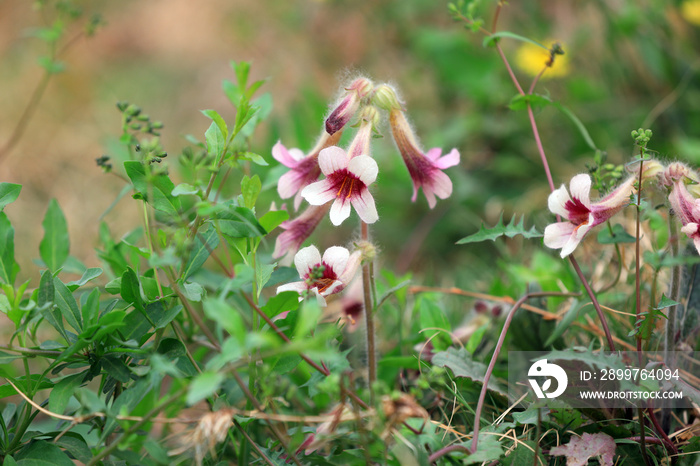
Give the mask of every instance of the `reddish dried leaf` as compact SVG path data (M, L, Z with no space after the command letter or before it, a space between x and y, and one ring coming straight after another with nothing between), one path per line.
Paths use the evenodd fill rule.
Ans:
M553 448L549 451L552 456L566 456L567 460L567 466L586 466L590 458L598 457L601 466L613 466L613 459L615 454L616 446L613 438L608 435L603 433L593 434L584 433L582 437L573 437L569 443L564 445Z

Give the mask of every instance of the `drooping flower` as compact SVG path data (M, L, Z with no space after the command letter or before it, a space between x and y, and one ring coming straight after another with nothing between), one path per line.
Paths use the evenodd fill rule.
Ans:
M277 237L273 254L273 258L279 258L286 255L282 262L287 263L291 263L291 259L297 252L303 243L313 232L317 226L327 213L331 205L326 204L322 206L317 206L311 205L300 215L297 218L283 222L279 227L286 230Z
M373 88L373 84L368 78L358 78L346 89L346 93L342 99L325 121L325 127L328 134L332 135L339 131L349 122L352 117L358 110L363 99L369 95Z
M544 244L548 247L554 249L561 249L561 257L564 258L573 252L588 231L592 228L606 221L630 203L630 197L635 190L636 176L630 177L609 194L596 203L591 203L590 199L591 177L585 173L573 177L570 183L570 194L563 185L551 193L548 200L548 205L551 212L561 216L567 220L548 225L544 232Z
M685 180L689 173L679 169L678 164L673 164L667 168L667 171L663 174L667 180L672 182L672 187L669 196L669 200L673 213L678 217L682 224L681 232L682 232L692 239L697 250L700 254L700 200L692 196L686 187Z
M333 146L337 144L342 134L341 130L332 135L328 135L325 131L321 136L315 147L306 156L301 150L296 148L288 149L279 142L272 148L272 154L275 159L290 169L287 173L281 176L278 182L278 193L282 199L290 198L296 194L294 205L295 211L299 208L302 198L300 193L303 188L311 183L315 182L319 178L321 171L318 162L318 156L321 150L327 147Z
M378 173L377 163L368 155L360 155L349 159L343 149L336 146L323 149L319 156L319 164L322 172L327 178L311 184L304 188L301 194L312 205L323 205L334 199L330 212L330 218L332 223L337 226L349 217L352 205L363 222L370 224L379 220L373 197L369 191L368 186L375 181Z
M277 288L277 293L285 291L296 291L301 294L310 293L316 296L320 305L325 306L326 302L324 297L342 291L345 287L354 277L359 267L361 260L361 251L356 251L351 254L346 248L337 246L329 247L321 257L319 250L313 245L302 249L296 254L294 262L302 281L286 284Z
M412 202L416 200L418 190L421 186L431 209L436 205L436 196L442 199L448 198L452 192L452 182L442 170L458 164L460 159L460 153L455 149L446 155L441 157L442 149L434 147L424 154L419 147L415 137L402 111L396 107L390 109L390 124L393 136L411 177L413 184L413 191Z

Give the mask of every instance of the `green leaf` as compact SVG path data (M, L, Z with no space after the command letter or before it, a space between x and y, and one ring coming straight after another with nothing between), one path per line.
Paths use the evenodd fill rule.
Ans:
M199 193L198 189L191 185L186 183L181 183L176 186L171 192L172 196L177 197L183 195L194 195Z
M299 294L294 291L285 291L270 298L266 304L261 308L268 317L272 318L284 312L293 310L299 308Z
M669 298L664 295L662 295L662 297L658 304L654 309L656 310L660 310L680 304L680 303L673 300Z
M243 344L246 338L246 328L242 318L238 310L234 308L225 301L219 298L206 298L203 305L205 314L208 318L214 321L226 330L230 335L235 336L238 341Z
M289 219L289 213L286 211L281 210L277 211L270 211L263 215L259 220L260 225L268 232L270 232L278 226L285 221Z
M256 153L250 152L245 152L239 155L239 159L248 160L249 160L257 165L262 166L267 166L269 165L267 161L260 155Z
M224 373L212 372L207 371L200 374L193 380L189 387L189 390L186 399L186 403L191 406L208 397L214 394L219 388L224 379Z
M316 299L310 299L302 302L299 311L299 316L297 320L297 323L294 334L296 339L303 339L308 337L309 332L316 329L322 310Z
M246 208L253 209L257 200L258 196L261 191L262 186L261 181L257 174L250 178L248 176L244 176L241 182L241 191L244 202Z
M262 291L266 284L270 279L272 274L275 269L275 264L270 264L258 263L255 269L256 276L257 296L259 298Z
M0 365L7 364L8 364L17 359L21 357L21 355L17 354L6 353L1 351L0 352Z
M123 300L132 305L141 312L144 312L144 304L141 296L139 280L135 272L131 267L127 267L127 270L123 273L122 277L120 293Z
M208 154L215 156L215 166L218 166L222 156L223 158L226 142L223 134L216 122L212 122L210 126L205 133L205 138Z
M76 281L72 281L66 284L72 291L86 284L90 281L94 279L99 277L103 272L101 268L88 268L83 274L81 278Z
M210 110L202 110L202 113L209 118L216 124L220 131L223 137L224 141L228 139L228 128L226 123L219 113L214 110L208 109Z
M188 261L181 273L182 280L187 280L190 276L201 268L206 261L212 251L218 247L219 243L219 238L216 230L211 224L207 224L202 230L198 231L195 239L193 248L190 254Z
M93 457L93 455L84 438L80 434L73 432L65 432L59 439L58 436L59 432L55 432L55 437L51 442L62 448L82 464L88 464Z
M57 200L51 199L47 212L42 223L45 234L39 246L41 258L49 269L53 272L57 271L64 263L68 257L69 253L69 239L66 220Z
M263 228L257 220L254 213L248 208L239 206L231 208L224 212L218 213L216 223L220 229L221 233L231 238L250 238L267 235L267 231Z
M466 350L471 354L474 354L476 350L481 343L484 335L487 329L489 328L490 324L488 323L483 325L476 329L467 342L465 346Z
M628 234L625 230L623 226L619 224L615 224L612 228L612 234L608 228L602 228L598 234L597 239L599 244L607 244L630 243L636 243L636 238Z
M73 462L58 446L43 440L33 441L20 450L14 457L18 466L74 466Z
M483 46L486 47L491 45L497 40L501 38L508 38L528 43L542 48L549 51L549 48L542 44L538 42L523 36L507 31L502 31L486 36L483 40Z
M14 233L15 231L8 218L4 212L0 212L0 280L4 283L12 285L14 281L19 268L15 261L14 248Z
M166 310L162 300L161 300L148 304L145 308L146 313L155 325L156 329L164 328L182 311L183 307L180 305L176 305Z
M187 351L183 343L177 339L173 338L164 338L159 345L157 351L163 358L174 365L176 369L186 376L194 376L199 373L187 356Z
M463 377L468 378L474 381L483 383L487 367L483 364L473 360L471 355L466 349L462 348L458 349L451 347L447 351L436 353L432 359L432 364L436 366L450 368L456 377ZM493 377L490 378L488 388L493 391L507 398L507 391L500 387L495 381Z
M512 110L522 110L527 108L529 104L533 109L542 108L553 103L548 97L536 94L516 94L511 100L508 107Z
M181 205L179 198L173 196L172 193L175 187L173 183L167 175L161 173L156 175L150 174L147 177L145 165L138 161L126 161L124 164L125 171L132 182L138 195L136 198L140 198L145 200L155 209L175 217L178 216Z
M56 384L51 391L49 397L49 410L59 414L63 414L67 406L70 399L77 387L79 387L84 377L84 373L77 373L69 376L63 379Z
M129 368L126 365L121 359L114 356L106 356L99 361L102 363L102 367L106 373L118 381L123 383L127 383L131 380Z
M79 333L82 331L82 317L76 301L71 292L67 287L58 277L54 278L55 298L56 305L61 312L61 314L68 324Z
M1 213L5 206L15 201L18 197L20 193L22 186L18 184L3 182L0 185L0 211Z
M573 299L571 305L562 319L557 325L554 330L545 342L544 346L548 347L560 337L579 316L580 312L589 302L580 304L577 299Z
M100 292L99 288L94 288L90 293L85 303L81 309L81 313L83 321L84 326L89 326L94 324L98 321L99 317L100 296Z
M494 227L487 229L482 222L479 232L459 240L456 244L464 244L484 241L489 240L494 241L498 238L504 235L510 238L520 235L527 239L540 237L544 236L533 226L530 230L526 230L524 226L524 216L521 217L519 222L516 223L516 217L514 214L508 225L504 225L502 213L498 222Z

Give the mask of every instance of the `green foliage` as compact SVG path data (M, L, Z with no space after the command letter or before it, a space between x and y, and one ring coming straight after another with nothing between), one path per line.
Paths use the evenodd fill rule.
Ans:
M498 238L505 235L510 238L520 235L527 239L542 237L543 235L533 226L527 231L524 226L524 217L523 215L517 223L515 214L508 224L504 226L503 219L503 215L501 215L497 224L490 228L486 228L483 223L478 232L459 240L456 244L464 244L484 241L489 240L494 241Z
M120 143L96 160L101 171L125 185L95 226L99 267L82 265L68 234L67 216L54 198L48 202L41 241L32 245L10 219L27 206L20 184L0 182L0 311L7 316L7 338L0 346L0 399L0 452L5 464L286 464L531 464L548 461L567 435L602 430L617 442L617 453L639 463L637 422L619 414L569 408L564 402L553 412L530 400L512 404L506 386L508 350L551 350L547 357L613 369L624 368L622 361L592 351L601 342L598 318L588 295L575 296L582 277L589 280L607 316L617 309L632 315L635 278L657 306L636 317L609 319L614 337L633 344L637 336L651 349L666 340L657 330L678 310L678 348L697 347L696 301L691 290L666 298L665 277L698 261L696 254L677 254L678 232L669 227L665 188L641 190L641 237L624 218L587 235L575 250L582 272L536 241L495 241L500 238L541 238L540 225L555 221L545 208L548 192L535 149L559 150L549 161L555 186L589 159L593 188L603 194L635 168L618 160L612 139L637 118L664 138L694 147L686 127L677 132L654 122L657 103L648 101L611 123L608 103L618 90L602 59L595 80L570 74L569 80L528 87L517 68L515 91L499 59L513 60L521 46L534 45L552 60L564 50L540 43L549 33L538 9L519 6L522 17L533 17L522 33L497 30L497 18L508 13L508 4L460 0L448 5L450 15L472 32L484 34L481 48L454 32L397 20L391 36L433 73L405 96L433 112L414 126L435 125L437 134L462 151L461 166L450 171L454 201L429 212L420 202L412 206L394 186L406 172L382 164L382 189L373 189L382 219L372 227L372 245L321 226L313 239L321 244L358 244L363 251L360 293L350 283L340 295L325 296L327 307L312 292L276 291L289 282L334 284L327 263L306 274L273 257L273 242L302 214L267 206L279 201L275 186L286 168L269 157L271 141L291 130L304 145L317 135L326 91L303 90L299 103L308 113L285 110L274 116L272 95L260 93L267 80L252 81L250 62L234 62L221 88L231 108L201 110L208 126L185 138L191 146L173 150L177 136L136 102L119 101ZM67 69L60 55L72 22L84 15L79 1L36 1L45 22L27 35L46 44L49 54L38 59L46 79ZM655 17L629 13L622 24L601 4L602 36L612 53L639 31L654 31ZM667 58L681 53L675 47L670 54L635 54L652 88L685 92L671 70L685 68ZM378 373L374 384L367 384L366 304L372 304ZM458 240L486 211L522 212ZM692 104L695 90L663 109L681 127L698 119L676 109ZM403 2L373 6L380 15L412 15L426 6ZM651 160L650 129L632 132L640 160ZM109 213L121 202L137 209L139 223ZM645 248L640 275L634 277L633 244ZM338 145L345 147L358 122L352 119ZM510 308L523 293L532 294L519 310ZM680 449L690 453L700 449L694 438ZM649 452L655 462L666 461L660 448ZM494 351L503 327L505 342L500 355ZM396 148L378 145L377 160ZM90 35L100 20L88 20L84 31ZM470 452L478 423L478 449ZM626 98L633 99L638 90L624 89ZM34 259L40 270L26 267Z

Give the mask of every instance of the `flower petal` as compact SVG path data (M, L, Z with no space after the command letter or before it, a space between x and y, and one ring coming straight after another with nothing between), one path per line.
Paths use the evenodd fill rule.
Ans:
M557 223L551 224L546 227L544 233L544 245L553 249L560 249L566 244L573 233L575 226L569 222L559 222Z
M300 249L297 253L294 260L297 270L301 278L305 279L310 270L316 266L321 264L321 256L319 251L314 245Z
M574 230L569 240L562 249L560 254L562 258L566 257L574 251L585 235L591 227L591 225L587 223L578 226Z
M346 248L338 246L334 246L329 248L324 252L322 260L328 266L339 276L345 269L347 265L350 254Z
M322 296L329 296L329 295L337 293L341 291L345 288L345 284L341 281L340 280L336 280L330 284L324 291L319 294Z
M450 197L452 193L453 187L452 183L449 177L443 172L435 169L431 176L431 180L430 187L437 197L444 199ZM423 187L425 191L425 184Z
M367 188L365 188L360 191L359 196L355 196L350 199L361 220L366 223L369 224L375 223L378 219L378 215L373 197Z
M571 196L574 198L579 200L585 206L590 209L590 190L592 181L588 174L580 174L575 176L571 179L570 186Z
M273 147L272 152L273 157L278 161L284 165L290 168L294 168L300 160L301 160L307 156L300 149L296 148L288 149L278 141Z
M279 178L277 187L279 196L283 199L289 198L293 196L299 189L302 181L299 172L292 170L290 170Z
M441 169L445 169L459 164L460 160L460 154L457 149L453 149L451 152L440 158L434 161L435 166ZM430 154L430 151L426 154L426 155Z
M351 204L348 198L342 197L335 200L331 206L330 215L331 222L336 226L340 225L346 219L350 216L351 208Z
M365 185L369 185L376 180L378 172L378 166L376 162L372 157L365 155L360 155L351 159L347 165L348 171L352 173L360 179Z
M348 164L347 156L344 150L336 146L331 146L320 151L319 156L319 165L323 174L327 176L336 171L347 168Z
M428 185L423 185L422 188L430 209L432 209L435 207L436 203L435 193L433 191L432 187Z
M312 205L323 205L336 197L336 194L328 179L325 179L311 184L302 189L301 196L307 200Z
M571 199L564 185L563 185L558 189L554 190L548 197L548 207L551 212L555 214L563 217L569 219L569 213L565 206Z
M307 289L305 282L299 281L300 282L295 282L279 286L276 292L277 294L281 293L285 291L295 291L301 294L301 293Z

